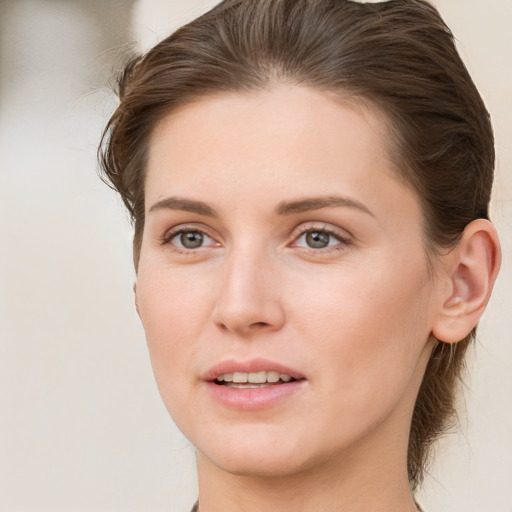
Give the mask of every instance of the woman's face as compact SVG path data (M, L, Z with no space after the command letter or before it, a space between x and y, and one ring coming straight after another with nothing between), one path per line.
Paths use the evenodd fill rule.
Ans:
M146 185L146 217L136 291L138 309L146 334L155 376L164 402L178 426L196 447L199 458L224 470L237 474L282 475L315 468L320 464L367 460L371 464L380 453L397 453L405 459L410 419L415 398L431 349L430 334L439 301L436 282L428 272L422 235L420 207L415 193L396 177L383 145L384 122L374 113L338 102L317 90L282 85L262 93L210 96L173 112L158 125L151 140Z

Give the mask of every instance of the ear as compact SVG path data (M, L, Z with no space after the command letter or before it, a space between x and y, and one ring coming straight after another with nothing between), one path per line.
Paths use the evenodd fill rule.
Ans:
M139 316L140 318L140 313L137 298L137 284L135 281L133 285L134 300L137 313Z
M449 343L457 342L465 338L477 324L484 311L489 299L501 262L501 253L499 241L496 230L490 222L484 219L477 219L466 227L456 248L446 256L445 265L446 277L448 281L448 286L444 288L440 310L433 327L432 333L438 340Z

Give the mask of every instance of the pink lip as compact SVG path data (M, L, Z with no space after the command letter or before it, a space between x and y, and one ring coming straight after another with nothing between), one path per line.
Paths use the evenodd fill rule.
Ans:
M253 359L248 361L227 360L213 366L202 376L210 396L219 404L230 409L245 411L253 411L267 409L300 391L306 385L307 381L301 373L297 371L272 361L263 359ZM287 383L273 384L257 388L235 388L216 384L215 380L218 375L237 372L248 373L258 372L260 371L274 371L289 375L296 380Z

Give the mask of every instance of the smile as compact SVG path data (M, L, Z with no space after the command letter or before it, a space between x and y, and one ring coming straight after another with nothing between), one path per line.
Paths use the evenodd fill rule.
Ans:
M228 373L218 375L215 380L215 383L229 387L235 388L246 389L256 388L290 382L294 380L290 375L284 373L280 373L276 371L260 371L258 372L246 373L242 372Z
M203 380L211 398L217 403L223 407L234 410L252 411L268 409L293 397L307 386L307 380L304 375L297 371L273 361L259 358L245 361L227 360L220 363L207 370L202 376Z

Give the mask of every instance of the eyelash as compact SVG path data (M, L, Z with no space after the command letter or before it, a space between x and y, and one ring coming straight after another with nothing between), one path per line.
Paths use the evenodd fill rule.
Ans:
M297 247L309 253L316 254L320 253L325 254L334 251L342 251L354 243L351 235L343 236L338 232L325 226L312 225L306 228L302 223L301 226L296 228L292 234L292 243L287 245L293 247ZM209 235L206 229L192 225L188 226L187 225L174 228L164 234L160 242L162 246L167 245L173 245L172 250L180 254L189 255L193 255L197 253L199 249L205 248L201 246L196 249L190 249L182 248L172 243L175 238L185 233L198 233L215 241L214 237ZM296 245L300 238L306 236L310 233L323 233L335 239L338 243L333 246L329 245L322 248L315 248Z
M173 228L164 234L161 240L161 246L170 245L174 246L172 250L180 254L189 255L193 255L198 250L182 248L173 244L172 244L172 240L181 235L185 233L198 233L211 239L214 240L214 238L208 234L207 230L203 228L193 225L188 226L186 225L182 225L177 228ZM204 247L200 246L199 249Z
M324 254L336 251L342 251L354 243L351 235L344 236L340 233L324 225L324 226L313 225L309 227L305 227L302 225L293 231L292 238L293 240L292 247L298 247L310 253L315 254L319 253ZM326 234L330 237L335 239L338 243L334 245L329 245L322 248L317 248L300 246L296 245L300 238L307 236L308 233L322 233Z

